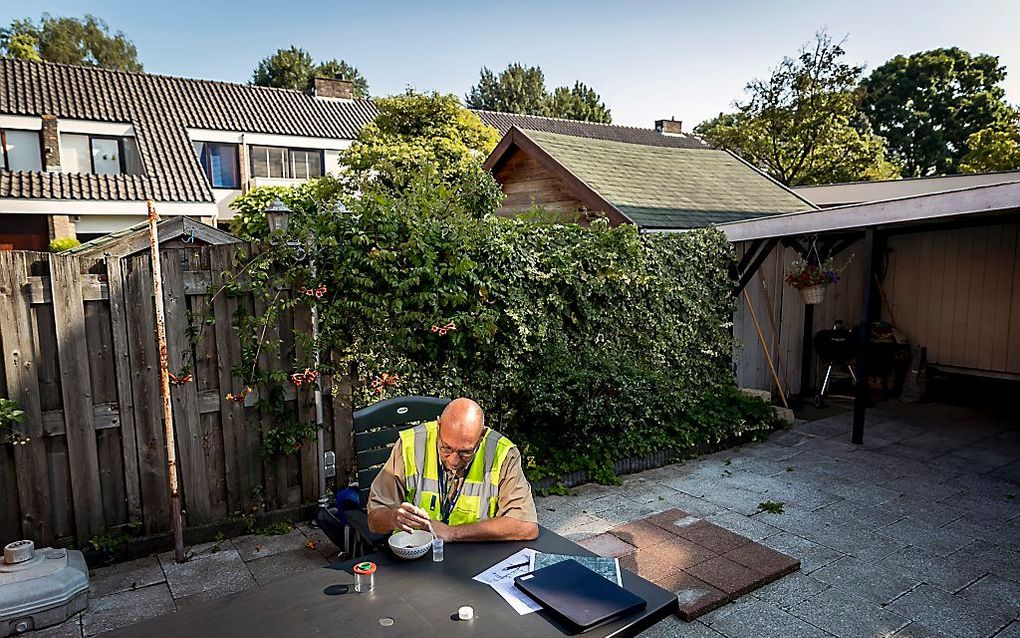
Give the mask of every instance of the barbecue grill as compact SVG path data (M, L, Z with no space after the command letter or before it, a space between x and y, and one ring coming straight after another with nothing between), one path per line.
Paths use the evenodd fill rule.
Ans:
M821 389L814 399L814 404L818 407L822 406L831 381L837 378L850 378L855 384L857 380L854 368L856 356L855 332L842 328L842 322L837 321L831 330L819 330L815 335L813 341L816 353L822 365L826 366L826 372ZM840 368L846 369L843 373Z

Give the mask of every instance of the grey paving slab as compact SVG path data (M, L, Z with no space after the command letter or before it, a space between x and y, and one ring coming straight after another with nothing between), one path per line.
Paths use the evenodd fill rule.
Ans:
M212 550L211 544L196 547L195 556L181 565L173 561L173 551L159 555L173 597L178 600L204 592L229 593L243 590L255 585L254 579L238 552L228 544L228 549Z
M169 589L164 582L144 588L120 592L90 600L89 608L82 614L82 628L84 636L90 636L133 624L144 620L175 611L175 605Z
M874 602L855 596L849 592L836 587L831 587L802 602L791 609L790 613L840 638L872 638L876 636L887 636L904 627L910 622L907 618L884 609Z
M755 516L748 516L727 510L722 510L704 517L707 520L733 532L746 537L754 541L759 541L780 532L780 529L766 521Z
M27 638L82 638L81 614L75 614L73 617L62 623L46 628L33 631L21 635Z
M973 536L960 531L936 527L925 523L908 516L876 530L876 534L892 539L902 541L908 544L926 549L941 556L947 556L971 544L976 540Z
M711 629L700 621L686 622L675 616L670 616L652 627L639 634L639 638L721 638L723 635Z
M944 557L917 547L908 547L880 560L879 564L888 570L896 571L946 592L955 592L985 575L987 571L984 567L972 562L968 556L959 553Z
M300 529L312 546L315 551L326 560L330 562L334 562L341 559L341 548L335 546L322 530L307 524L302 524Z
M247 535L238 537L231 540L233 546L242 559L246 562L260 559L280 553L289 551L305 545L307 538L296 528L284 534L274 535Z
M1020 615L1020 583L990 574L956 592L957 596L964 598L973 602L1006 610L1011 609L1016 613ZM1020 577L1020 574L1014 574L1014 577Z
M829 520L838 525L852 527L861 531L875 531L888 526L903 518L902 514L884 507L880 504L866 504L845 500L827 504L818 508L814 511L815 515Z
M946 634L926 626L917 622L912 622L891 636L891 638L952 638Z
M99 569L93 570L90 575L90 597L96 598L117 592L137 589L162 582L166 580L159 561L155 555L114 565Z
M1020 621L1015 621L1009 625L996 634L995 633L995 638L1020 638Z
M884 604L917 586L920 580L889 568L878 562L866 561L851 557L846 557L832 563L812 572L812 578L850 593L876 604Z
M271 556L247 563L257 585L263 585L285 577L323 567L328 565L328 561L314 551L303 547L277 553Z
M1005 578L1016 579L1020 573L1020 553L1002 547L982 540L978 540L962 549L957 554L961 562L965 560L969 564L973 565L977 568Z
M804 574L810 574L818 569L834 562L846 556L846 554L832 548L822 545L788 532L782 532L759 541L764 545L800 560L801 564L800 572Z
M970 601L950 594L927 584L923 584L886 606L888 610L916 621L928 627L935 627L948 634L966 638L982 638L1007 625L1014 617L1014 612L979 605Z
M761 601L754 595L749 594L738 598L700 617L698 620L709 626L714 626L730 615L750 607L761 606Z
M788 611L792 607L830 587L830 585L800 572L795 572L762 587L753 592L754 597Z
M780 636L787 638L829 638L829 634L799 618L771 604L755 599L753 603L739 609L712 624L711 627L730 638L750 638Z

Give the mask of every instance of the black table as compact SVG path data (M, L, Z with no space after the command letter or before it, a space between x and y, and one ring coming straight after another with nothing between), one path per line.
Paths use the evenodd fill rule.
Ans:
M544 611L519 616L498 594L487 585L470 579L480 572L525 547L549 553L593 555L585 549L543 527L535 541L487 543L446 543L444 562L434 563L430 555L414 561L402 561L385 552L292 576L279 581L190 607L187 611L165 615L103 635L110 638L180 638L188 636L240 636L246 638L324 636L484 636L488 638L507 636L562 636L570 633ZM625 570L622 574L624 587L649 601L646 609L583 634L587 637L633 636L678 610L677 596ZM374 593L358 594L328 595L324 590L336 584L353 584L352 565L366 559L378 564ZM455 620L459 607L466 605L474 607L476 618L471 621ZM380 618L393 618L392 626L381 626Z

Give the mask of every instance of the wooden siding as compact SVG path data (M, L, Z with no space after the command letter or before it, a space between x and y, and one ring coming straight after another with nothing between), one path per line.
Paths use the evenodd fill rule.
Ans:
M928 362L994 372L1020 375L1020 224L1010 223L949 230L937 230L891 235L888 240L887 271L882 285L888 305L882 301L881 318L893 324L912 344L927 346ZM798 255L792 249L777 246L747 287L767 340L778 356L792 392L799 392L804 309L798 292L783 282L784 271ZM858 253L835 285L828 289L825 301L815 307L812 332L831 327L838 318L849 328L859 323L863 266L859 241L846 250ZM734 334L739 344L733 360L739 385L776 390L742 295L734 319ZM768 302L779 337L773 338L768 321ZM812 362L812 377L818 379L817 359ZM746 244L736 245L738 259L747 248Z
M495 168L493 173L506 196L499 213L505 215L512 215L528 209L534 204L540 204L549 211L569 213L585 210L584 204L564 188L562 182L538 162L516 147Z

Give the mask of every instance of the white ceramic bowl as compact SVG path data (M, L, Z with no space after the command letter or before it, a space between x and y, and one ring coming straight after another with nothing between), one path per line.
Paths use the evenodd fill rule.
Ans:
M430 551L433 534L425 530L417 530L412 533L403 531L399 531L391 535L388 540L389 547L397 557L410 560L420 558Z

